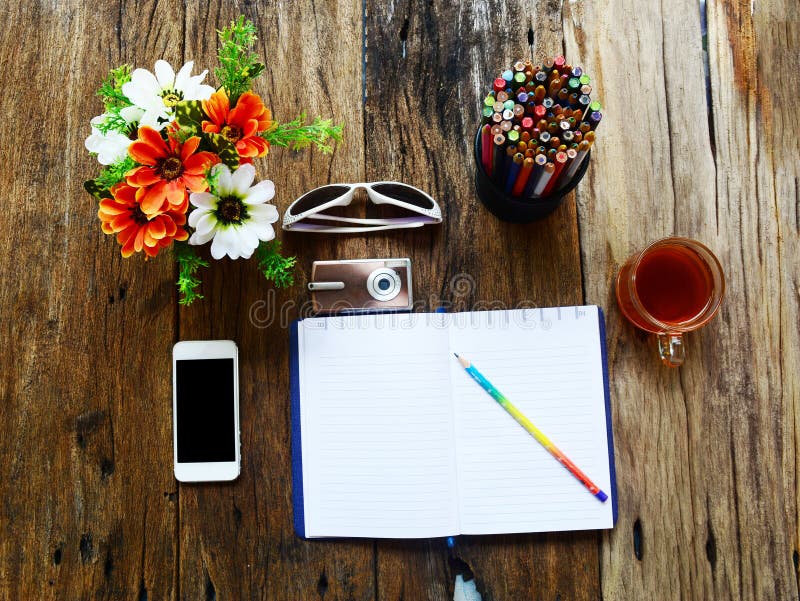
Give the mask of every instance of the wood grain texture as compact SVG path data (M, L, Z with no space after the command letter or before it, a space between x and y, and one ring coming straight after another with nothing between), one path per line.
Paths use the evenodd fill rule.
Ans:
M172 262L165 256L148 263L122 260L116 241L100 233L96 203L82 189L82 182L94 172L97 163L88 157L82 142L89 132L88 121L102 107L87 91L95 89L110 67L129 59L133 48L139 61L150 61L163 45L180 44L180 29L167 21L156 31L121 3L107 2L88 12L79 2L3 4L0 52L3 61L0 136L5 167L0 178L6 201L1 220L0 258L3 346L0 356L0 481L3 494L0 527L0 599L67 599L176 598L177 507L171 494L177 489L169 469L171 451L169 355L174 329ZM179 3L163 2L139 7L161 22ZM124 25L115 31L117 21L137 24L138 32Z
M525 226L500 223L476 200L472 143L479 123L477 109L490 81L500 70L522 56L538 58L561 53L560 17L560 5L548 3L534 7L514 2L419 2L368 3L365 128L367 180L397 179L425 189L440 201L446 218L441 227L386 238L372 237L366 250L373 255L411 256L417 288L430 311L440 304L462 310L510 307L582 304L582 291L575 205L572 197L548 220ZM595 599L599 597L598 533L459 538L455 549L449 553L444 542L378 543L378 599L452 599L455 573L470 568L485 599Z
M298 255L298 281L294 288L276 293L257 270L255 262L222 260L204 273L204 300L179 311L179 339L233 339L238 344L240 359L240 413L242 436L242 474L233 484L180 486L180 598L185 599L371 599L374 595L374 551L372 541L304 542L295 536L292 524L288 371L288 321L300 315L305 283L303 276L328 243L314 238L283 236L286 252ZM186 52L200 64L214 64L217 41L215 32L241 13L257 24L259 40L257 50L267 62L268 70L253 86L280 121L289 121L304 110L311 116L319 114L346 123L346 140L331 157L312 151L296 154L284 149L273 149L269 157L255 161L258 179L272 179L276 186L275 202L282 213L303 191L334 180L358 180L363 177L362 121L359 106L361 91L361 2L350 0L339 2L266 2L236 6L220 3L187 7Z
M1 5L0 154L4 158L0 248L0 333L0 600L127 599L450 600L455 573L471 571L485 600L798 599L800 364L800 172L793 74L800 68L800 27L797 0L710 2L703 16L695 2L538 2L282 0L196 3L167 0L79 2L25 0ZM306 275L313 259L410 256L420 309L597 303L607 312L620 509L618 527L606 533L461 537L452 551L443 541L300 541L292 530L289 456L288 321L307 311ZM327 182L398 179L423 188L439 200L447 217L441 226L379 236L282 235L287 252L299 255L298 283L291 290L274 292L250 262L224 260L204 273L204 300L187 309L178 307L170 258L121 260L116 242L100 232L94 202L80 186L97 168L83 148L89 120L101 107L91 94L109 68L127 61L150 69L157 58L215 67L216 30L241 13L255 21L268 70L255 86L280 121L304 110L346 122L345 139L332 156L279 150L256 164L259 176L275 180L280 211L304 191ZM480 94L497 69L520 56L562 53L586 67L606 108L588 175L571 198L548 220L527 226L503 225L488 214L473 195L471 145ZM623 260L648 242L673 233L698 238L718 253L729 285L721 313L707 328L688 336L688 363L676 372L660 367L649 339L620 318L612 281ZM228 485L179 486L172 477L170 351L174 340L229 337L239 343L243 465L240 479ZM701 23L707 17L711 103L706 103Z
M701 31L701 14L695 1L666 5L618 2L603 8L584 2L569 3L565 21L567 52L583 56L607 106L599 145L589 173L590 185L580 186L578 200L587 300L609 307L609 339L621 517L616 529L603 536L603 599L649 598L658 590L660 599L797 599L797 521L798 327L798 152L796 136L781 134L794 118L789 85L781 74L798 69L797 3L709 3L707 8L711 104L706 106ZM613 277L627 256L654 239L674 234L705 241L719 256L727 276L727 295L719 316L706 328L689 336L687 364L678 371L660 367L649 338L623 321L614 304ZM636 132L626 108L637 97Z

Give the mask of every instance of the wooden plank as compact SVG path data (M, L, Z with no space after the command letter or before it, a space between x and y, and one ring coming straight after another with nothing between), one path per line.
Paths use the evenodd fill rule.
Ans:
M428 191L440 201L446 218L442 226L386 237L372 236L364 250L369 256L395 255L412 257L418 297L432 310L439 302L456 309L511 307L524 300L539 306L581 304L582 294L575 205L572 197L545 222L525 226L504 224L492 217L478 202L473 187L472 143L478 124L478 105L488 83L501 67L525 55L540 59L561 52L560 7L535 3L533 15L528 5L515 2L415 2L402 5L373 2L368 3L365 137L368 180L398 179ZM378 542L378 599L452 599L454 575L468 568L475 574L480 592L488 599L595 599L599 597L598 533L459 538L455 550L449 554L444 541Z
M169 353L175 325L171 262L167 256L145 263L141 255L123 262L116 241L100 232L96 202L82 190L82 182L100 168L84 149L89 119L103 109L93 92L110 68L128 60L151 65L163 45L180 45L180 2L160 2L127 9L125 3L107 2L86 9L81 2L38 3L26 1L3 5L0 14L7 25L0 34L0 56L7 67L0 74L2 119L0 129L5 167L0 176L7 207L0 218L5 234L0 241L0 270L5 278L0 293L3 310L3 349L0 353L0 479L3 503L0 524L0 599L174 599L176 595L176 540L177 512L171 468L170 376Z
M304 542L295 536L292 524L289 415L287 318L297 317L311 260L336 256L331 242L308 235L284 236L286 252L298 254L298 281L294 288L276 293L257 271L255 262L222 260L204 273L204 300L180 312L180 339L230 338L238 342L240 355L240 400L242 443L242 474L236 482L226 485L180 486L181 523L180 540L180 597L187 599L371 599L374 595L374 549L371 541ZM268 70L254 85L278 120L289 121L302 111L329 116L346 124L345 141L331 158L314 151L297 154L278 148L266 159L256 160L257 176L274 180L277 192L275 201L281 213L304 191L328 182L363 179L362 119L359 104L361 93L361 3L356 0L337 2L261 2L244 7L244 14L256 23L259 37L258 52L266 59ZM216 30L225 25L239 13L222 2L209 6L190 6L186 24L187 57L208 65L215 64Z
M618 527L604 536L602 552L603 599L640 598L797 599L797 495L798 351L798 171L796 138L779 134L794 121L793 92L781 68L797 68L798 23L786 18L796 8L780 1L708 3L711 113L705 102L700 12L696 2L687 1L667 6L621 2L601 9L583 1L566 6L566 50L583 57L607 108L589 175L591 186L581 186L578 195L587 301L607 305L620 505ZM614 303L613 278L626 257L651 240L675 233L703 240L718 254L727 275L727 297L715 322L688 337L688 360L680 371L660 367L650 340L623 321ZM636 110L630 112L631 98L637 98ZM631 131L633 112L638 133Z

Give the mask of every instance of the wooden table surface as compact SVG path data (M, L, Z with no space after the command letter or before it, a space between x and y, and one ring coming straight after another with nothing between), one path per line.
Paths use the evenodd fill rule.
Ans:
M697 0L652 1L346 0L141 1L20 0L0 7L0 96L2 335L0 358L0 600L134 599L452 600L454 575L469 566L484 600L798 599L798 526L800 206L797 88L800 39L798 0L709 1L704 11ZM305 542L295 537L291 524L287 329L279 318L267 323L265 307L286 307L282 320L295 317L308 297L304 287L312 259L411 256L418 293L430 308L443 301L458 307L599 303L606 311L620 516L611 531L460 538L452 552L441 539L401 542L368 540ZM116 241L100 233L95 202L80 185L97 167L82 147L90 118L101 110L93 92L110 67L126 62L152 69L155 59L215 67L216 31L241 12L256 23L269 70L255 85L278 119L287 121L303 110L346 122L345 138L333 155L279 151L256 163L260 176L275 180L280 211L303 191L328 182L398 179L428 190L443 205L444 224L414 232L350 237L282 235L287 250L299 256L298 284L276 295L250 262L224 260L205 273L204 300L188 308L178 307L171 257L121 259ZM500 223L485 211L473 194L471 146L480 97L497 69L518 57L562 54L591 73L605 112L589 172L574 194L550 219L524 227ZM649 339L623 321L614 301L613 278L626 257L652 240L674 233L700 239L719 255L729 284L721 313L707 328L688 337L688 363L679 371L660 367ZM175 340L233 338L240 348L243 473L232 485L179 485L172 476L170 351ZM709 98L704 76L704 21L707 31Z

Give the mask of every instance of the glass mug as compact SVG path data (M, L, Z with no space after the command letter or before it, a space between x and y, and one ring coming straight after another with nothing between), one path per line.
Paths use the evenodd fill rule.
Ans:
M694 240L678 237L672 237L656 241L628 259L617 276L616 295L621 312L636 326L646 331L656 334L659 354L663 363L671 367L681 366L685 357L683 335L701 327L713 318L720 306L725 290L724 274L719 261L707 247Z

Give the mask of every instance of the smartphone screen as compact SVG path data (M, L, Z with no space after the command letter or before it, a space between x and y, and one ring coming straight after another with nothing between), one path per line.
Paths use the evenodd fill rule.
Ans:
M230 462L236 460L234 378L235 360L231 357L210 359L176 359L176 405L177 461L181 463Z

